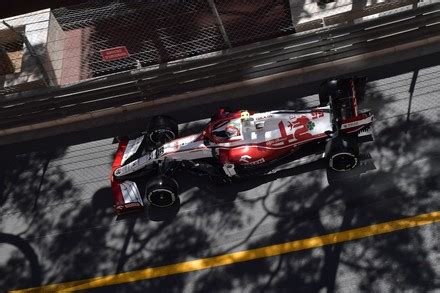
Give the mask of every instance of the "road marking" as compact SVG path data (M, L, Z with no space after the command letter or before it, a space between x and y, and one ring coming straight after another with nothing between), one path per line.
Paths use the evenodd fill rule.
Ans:
M440 222L440 211L439 211L397 220L339 232L329 234L295 241L242 251L201 259L174 264L105 276L82 280L49 285L21 290L11 291L16 293L27 292L75 291L145 280L166 276L202 270L253 260L314 248L360 239L373 236L430 224Z

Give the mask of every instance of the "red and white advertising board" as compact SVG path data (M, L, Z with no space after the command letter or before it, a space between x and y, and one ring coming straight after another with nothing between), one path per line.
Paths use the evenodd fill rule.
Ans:
M101 50L100 53L101 57L103 61L114 61L122 59L130 56L128 51L126 47L124 46L119 46L121 47L117 47Z

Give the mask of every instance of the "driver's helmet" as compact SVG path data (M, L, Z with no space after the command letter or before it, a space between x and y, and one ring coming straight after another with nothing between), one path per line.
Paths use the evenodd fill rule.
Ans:
M240 114L240 117L242 121L246 121L250 119L250 113L246 110L242 110Z

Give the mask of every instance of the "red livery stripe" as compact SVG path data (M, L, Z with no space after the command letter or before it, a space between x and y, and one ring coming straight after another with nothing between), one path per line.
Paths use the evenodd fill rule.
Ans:
M124 202L122 193L119 182L114 178L113 173L115 170L121 166L122 159L128 143L128 140L122 140L119 144L111 170L112 170L110 177L111 182L111 186L113 193L114 201L117 214L121 214L123 207L124 209Z

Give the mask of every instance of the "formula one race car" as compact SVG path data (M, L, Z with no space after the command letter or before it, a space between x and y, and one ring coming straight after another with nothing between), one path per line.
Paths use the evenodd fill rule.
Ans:
M124 138L119 139L119 145L112 168L111 183L114 196L114 206L118 215L141 209L145 206L162 209L181 204L178 198L179 186L173 176L180 170L185 170L199 176L205 176L216 182L229 182L251 175L267 173L275 167L300 158L307 154L309 149L312 153L320 150L326 161L328 172L338 173L349 172L359 164L359 144L368 132L374 117L368 112L362 113L358 112L358 103L364 98L366 78L350 78L326 81L320 87L320 106L313 109L272 111L259 113L244 110L233 112L222 109L214 116L201 133L178 138L178 125L172 118L164 116L157 116L152 119L146 132L134 139ZM139 191L146 189L143 197Z

